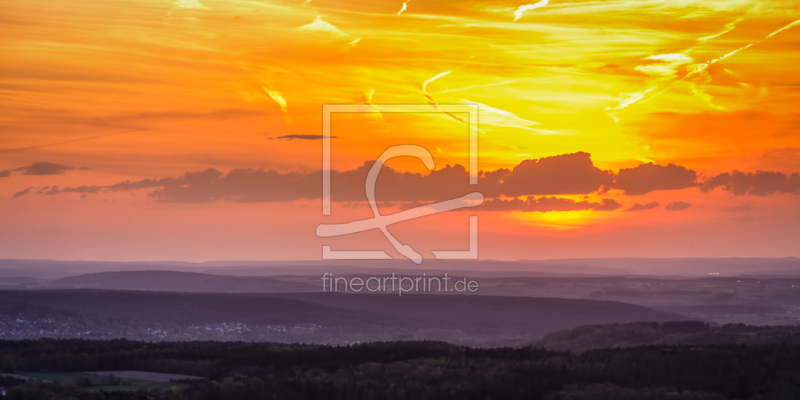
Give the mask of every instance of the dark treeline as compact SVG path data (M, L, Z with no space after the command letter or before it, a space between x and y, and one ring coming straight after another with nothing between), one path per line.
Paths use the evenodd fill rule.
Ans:
M32 341L0 341L0 357L4 372L31 372L140 370L204 376L207 380L167 390L93 391L66 384L4 380L9 400L32 399L74 399L209 400L316 399L357 400L382 399L413 400L436 399L546 399L551 400L584 399L748 399L800 399L800 346L787 345L746 346L740 345L692 346L657 346L591 350L573 353L551 351L533 347L481 349L455 346L438 342L392 342L342 346L231 342L171 342L153 343L122 340L104 341L72 340L36 340Z
M706 345L729 344L764 345L775 344L785 344L800 345L800 326L753 326L741 324L727 324L716 328L700 321L677 321L675 322L645 322L622 324L585 325L573 329L554 332L537 341L535 345L552 350L567 351L577 351L598 348L609 348L648 345Z

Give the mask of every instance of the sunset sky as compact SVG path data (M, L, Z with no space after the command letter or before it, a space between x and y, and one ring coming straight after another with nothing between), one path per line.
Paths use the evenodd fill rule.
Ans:
M382 250L399 257L379 230L323 240L314 234L317 225L372 217L363 190L367 165L391 145L414 144L428 148L436 163L433 174L414 158L391 160L379 177L377 196L384 215L477 190L488 199L481 207L400 223L391 228L398 238L430 258L430 250L466 250L468 215L479 215L480 258L505 260L588 257L669 257L800 256L800 6L796 1L756 0L469 1L303 0L296 1L144 0L120 1L0 0L0 254L0 258L111 260L320 260L322 244L338 249ZM332 119L333 208L329 218L321 213L322 105L362 103L369 113L335 114ZM468 127L461 116L436 113L436 104L475 104L479 106L479 185L467 186ZM390 113L390 104L427 104L431 113Z

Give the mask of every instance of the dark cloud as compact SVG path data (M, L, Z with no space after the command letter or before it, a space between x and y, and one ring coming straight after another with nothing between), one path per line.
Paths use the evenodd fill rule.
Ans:
M152 189L148 196L160 202L197 203L225 200L239 202L258 202L291 201L303 198L316 199L321 197L322 175L320 171L308 173L280 173L274 170L234 169L225 174L212 168L202 171L187 173L176 178L148 179L137 181L126 181L106 186L84 186L60 188L56 186L40 188L36 194L52 195L62 193L88 193L113 192ZM460 196L471 191L468 184L468 173L459 165L434 171L429 174L401 173L387 167L382 168L376 187L376 198L387 201L436 201ZM332 201L366 201L365 188L366 177L372 163L366 163L355 170L341 172L331 171Z
M551 197L541 197L539 198L529 197L525 200L519 199L504 200L498 199L488 199L477 209L485 211L512 211L535 212L570 211L588 210L597 211L612 211L622 207L619 203L612 199L603 199L599 202L581 201L577 201L570 199Z
M67 166L53 163L45 162L38 162L25 167L21 167L14 170L15 171L22 171L24 175L60 175L65 173L65 171L73 170L77 169L75 167Z
M665 208L668 211L680 211L685 210L693 206L689 203L687 203L682 201L678 201L676 202L671 202L666 205Z
M620 169L612 186L614 188L623 190L626 195L642 195L657 190L677 190L695 186L698 186L697 179L697 173L684 167L671 164L664 166L651 163L640 165L634 168Z
M56 195L64 193L99 193L105 191L112 191L105 189L109 187L99 186L82 186L74 188L68 187L61 189L56 185L48 186L37 188L35 194L40 195Z
M295 134L290 135L285 135L276 137L273 139L294 140L292 139L307 140L320 140L328 136L320 135ZM339 138L336 136L330 136L330 138ZM269 138L272 139L274 138Z
M22 172L22 175L61 175L65 173L65 171L74 170L78 169L78 168L46 162L38 162L28 166L0 171L0 177L6 177L10 176L12 172Z
M657 202L652 202L644 204L636 203L626 211L639 211L652 209L658 207L660 204Z
M60 188L56 186L40 188L35 194L52 195L66 193L92 194L106 192L119 192L152 189L148 196L160 202L191 203L199 203L226 200L240 202L257 202L290 201L302 198L312 199L321 197L321 172L307 173L281 173L271 170L235 169L225 174L213 168L202 171L186 173L176 178L147 179L136 181L125 181L108 186L88 185ZM334 171L333 176L339 175Z
M614 172L602 170L594 166L589 153L579 152L575 153L543 158L536 160L524 160L510 171L504 169L485 174L491 184L500 180L502 184L500 188L501 194L512 197L528 195L577 194L586 194L595 192L605 185L609 185L613 182Z
M592 210L597 211L612 211L618 209L623 206L613 199L603 199L599 205L593 206Z
M28 187L28 188L21 191L17 192L13 195L13 198L17 198L21 196L23 196L29 194L34 187Z
M187 173L176 178L148 179L137 181L126 181L107 186L83 186L60 189L54 187L44 194L67 193L75 193L90 194L104 192L132 191L143 189L154 189L147 195L161 202L188 203L211 202L224 199L229 201L248 202L290 201L302 198L319 198L321 191L321 173L304 174L298 173L282 174L271 170L235 169L225 174L212 168L202 171Z
M800 175L796 173L788 175L778 172L758 171L754 173L746 173L735 171L732 173L723 173L705 180L701 186L701 191L708 192L716 188L721 187L726 191L734 195L743 195L766 196L772 194L800 194Z

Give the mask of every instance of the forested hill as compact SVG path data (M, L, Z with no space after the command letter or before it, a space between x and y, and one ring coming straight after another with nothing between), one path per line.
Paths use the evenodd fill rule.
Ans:
M455 346L437 342L391 342L346 346L284 345L269 343L174 342L154 343L125 341L37 340L33 341L0 341L0 367L4 372L59 377L86 371L145 371L202 376L207 380L183 382L165 390L125 386L124 382L112 387L92 386L93 382L79 375L86 390L69 382L51 383L24 382L10 378L0 379L0 384L8 390L7 400L254 400L273 399L296 400L488 400L542 399L549 400L721 400L725 399L784 400L800 398L800 362L800 346L784 345L756 346L667 346L593 350L576 353L555 352L531 347L480 349Z
M718 327L712 327L703 322L684 321L680 322L647 323L645 322L622 324L587 325L568 330L552 332L534 344L551 350L568 351L575 351L599 348L615 348L648 345L717 345L740 344L753 345L786 344L800 345L800 326L752 326L741 324L729 324Z

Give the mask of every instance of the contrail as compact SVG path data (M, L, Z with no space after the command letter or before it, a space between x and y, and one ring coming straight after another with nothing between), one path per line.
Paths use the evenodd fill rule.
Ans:
M701 38L697 40L702 42L710 40L721 36L734 30L737 24L743 20L745 18L739 18L725 25L725 30L717 34Z
M424 82L421 88L423 96L428 99L433 108L438 110L438 103L427 91L427 85L432 82L438 79L451 73L452 70L440 73ZM445 114L456 120L460 123L464 122L462 119L446 111Z
M614 107L609 106L605 109L608 111L621 111L634 104L645 102L664 93L674 86L676 83L681 82L698 75L705 73L710 66L733 56L742 51L759 44L776 35L784 31L800 24L800 20L797 20L767 35L762 39L739 48L707 62L693 65L694 68L681 78L672 82L663 90L659 91L649 97L645 97L647 93L651 92L654 88L648 89L646 92L633 95L629 93L626 99L618 99L618 104ZM701 95L701 97L705 102L708 98ZM617 122L618 118L612 115Z
M560 135L561 133L549 130L535 128L531 127L541 125L540 123L522 118L513 113L506 110L495 108L478 102L466 100L461 101L466 104L476 104L480 106L481 116L480 124L485 125L489 125L501 127L509 127L527 130L537 134L548 135Z
M99 135L88 137L74 139L41 145L17 148L7 149L0 149L0 154L30 150L55 146L74 142L83 141L101 138L111 136L145 130L143 129L135 129L132 130L108 134Z
M800 24L800 20L797 20L771 33L762 39L758 41L751 43L740 48L730 52L716 59L714 59L703 64L699 64L696 69L690 72L680 80L684 80L689 77L700 73L706 70L709 66L718 62L726 59L738 53L739 52L761 43L774 36L781 32Z
M800 24L800 20L797 20L782 28L768 35L765 39L770 38L775 35L787 29L789 29L799 24Z
M426 89L428 84L434 81L451 73L453 71L445 71L429 79L423 83L422 88L423 93L427 94L427 93Z

